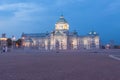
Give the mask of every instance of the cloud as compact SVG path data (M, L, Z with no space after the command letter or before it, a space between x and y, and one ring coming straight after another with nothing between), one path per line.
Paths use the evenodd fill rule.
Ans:
M36 4L30 3L14 3L12 4L6 4L0 5L0 12L1 10L4 14L4 11L9 11L14 14L13 17L14 18L20 18L18 19L23 18L27 17L27 18L32 16L29 15L34 14L37 12L39 12L39 13L45 10L46 9L42 6ZM8 14L9 14L9 13L8 12Z
M112 14L120 13L120 9L119 11L120 7L120 1L118 0L116 0L114 1L109 4L108 5L106 9L105 10L107 13Z
M37 24L41 24L43 19L45 19L41 17L44 15L44 14L46 10L46 7L43 6L39 4L39 5L36 3L10 3L8 4L9 3L0 5L0 34L2 33L6 33L10 35L12 35L16 33L16 35L20 35L20 33L29 31L33 32L31 31L36 30L37 25L38 26ZM32 28L34 29L31 29Z
M4 4L0 5L0 13L1 11L0 18L0 24L1 24L0 26L4 26L4 30L5 29L9 27L16 28L18 26L22 25L26 26L24 25L28 23L27 22L29 23L34 22L37 20L40 20L38 16L41 16L44 12L46 8L43 6L33 3L14 3L10 4Z
M56 5L58 6L62 6L69 5L73 3L79 3L84 1L86 0L56 0Z
M11 4L6 4L0 5L0 10L4 10L2 11L6 10L10 10L13 11L23 9L27 9L25 10L29 9L27 10L31 9L35 9L37 6L35 4L29 3L13 3Z
M109 6L109 9L112 10L119 10L120 6L120 2L113 2L115 3L111 3Z

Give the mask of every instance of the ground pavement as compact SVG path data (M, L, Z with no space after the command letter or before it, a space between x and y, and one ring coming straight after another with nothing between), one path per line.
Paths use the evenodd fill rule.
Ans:
M104 50L86 51L50 51L46 52L38 51L26 51L20 50L18 51L13 51L6 53L4 53L0 54L0 80L120 80L120 61L112 58L108 56L109 54L112 55L119 55L120 53L119 49L118 51L114 50L108 51Z

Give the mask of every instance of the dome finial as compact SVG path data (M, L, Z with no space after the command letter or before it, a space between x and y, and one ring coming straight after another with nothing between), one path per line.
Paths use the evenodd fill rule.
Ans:
M63 14L61 14L60 18L64 18Z
M67 22L62 14L59 19L56 23L67 23Z

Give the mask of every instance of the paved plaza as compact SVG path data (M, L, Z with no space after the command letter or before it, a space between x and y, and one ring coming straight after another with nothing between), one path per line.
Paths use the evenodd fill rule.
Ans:
M83 50L79 51L49 51L31 50L13 50L13 51L5 53L1 53L0 56L0 80L120 80L120 61L113 58L109 57L109 55L118 56L120 55L120 50L91 50L87 51Z

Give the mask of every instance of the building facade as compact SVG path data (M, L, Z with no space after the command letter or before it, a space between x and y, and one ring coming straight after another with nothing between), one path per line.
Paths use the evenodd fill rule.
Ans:
M7 46L7 40L5 32L3 35L2 33L2 37L0 39L0 47Z
M42 33L37 33L29 34L23 33L21 37L23 41L23 46L26 47L31 47L35 48L35 47L42 50L44 49L45 50L58 50L56 49L63 50L67 50L71 49L75 50L80 49L99 49L100 43L99 35L94 31L89 32L86 36L82 36L78 35L79 34L75 31L71 32L69 30L69 25L68 23L63 16L60 16L59 20L57 21L55 25L55 29L52 32L48 33L50 32Z

